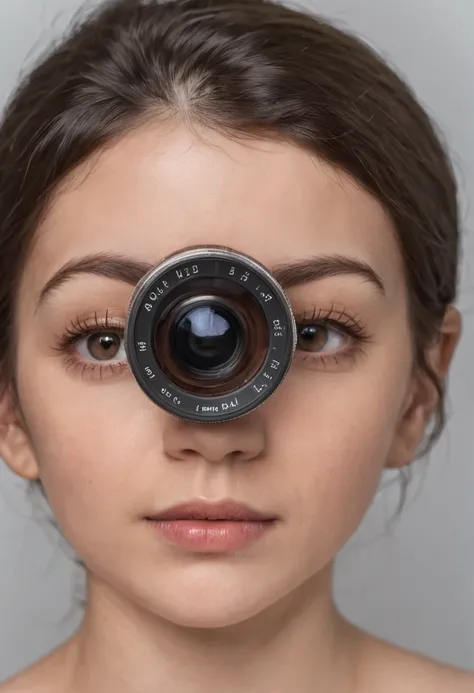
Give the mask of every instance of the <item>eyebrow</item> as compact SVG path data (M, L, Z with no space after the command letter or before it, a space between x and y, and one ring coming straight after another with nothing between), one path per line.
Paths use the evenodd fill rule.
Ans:
M329 277L341 275L357 275L372 284L380 294L385 295L384 285L381 278L370 265L363 261L354 257L338 255L326 255L297 260L279 264L270 269L271 274L285 290ZM83 274L94 275L120 281L134 286L156 265L119 254L103 253L98 253L71 260L67 263L49 279L41 291L38 299L36 311L45 302L52 292L74 277Z

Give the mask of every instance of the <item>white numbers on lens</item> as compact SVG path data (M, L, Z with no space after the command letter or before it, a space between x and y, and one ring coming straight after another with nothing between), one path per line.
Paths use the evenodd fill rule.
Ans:
M165 292L169 287L168 283L164 280L162 280L161 285L156 286L154 291L150 293L148 297L150 301L155 301L159 299L157 298L165 293Z
M244 274L240 277L241 281L246 282L247 282L250 276L250 273L248 272L244 272Z
M171 392L165 388L161 388L161 394L165 396L168 399L172 400L173 404L178 405L182 404L178 397L174 396L173 396Z
M181 268L183 269L176 270L176 274L179 279L187 278L197 274L199 273L199 269L198 265L194 265L190 267Z
M229 275L232 276L236 275L235 274L235 268L236 267L232 266L229 271Z
M148 300L152 302L152 303L147 303L144 305L145 309L149 312L153 309L153 303L157 301L161 295L163 295L169 287L168 281L162 280L159 286L157 284L154 290L148 294Z
M149 379L151 379L155 378L155 375L151 368L147 366L144 370L145 370L146 375L148 375Z
M277 337L283 337L284 335L285 330L285 326L281 325L281 321L279 319L275 319L274 321L273 319L273 324L274 336Z
M260 385L255 384L253 385L253 389L258 393L260 394L262 391L268 387L267 384L263 383L259 384Z
M137 345L139 351L141 352L145 352L147 349L147 343L145 342L138 342Z
M227 402L223 402L221 405L221 410L225 411L229 409L235 408L239 406L239 402L237 398L233 398L232 400L228 400Z
M260 297L266 302L270 301L273 297L272 295L267 293L264 291L260 291L260 285L258 285L255 290L258 292Z
M220 413L220 411L226 411L230 409L236 408L239 406L239 402L238 398L234 398L220 404L220 409L218 405L196 405L196 412L203 413Z
M277 370L281 363L276 360L272 360L271 366L269 366L273 369Z

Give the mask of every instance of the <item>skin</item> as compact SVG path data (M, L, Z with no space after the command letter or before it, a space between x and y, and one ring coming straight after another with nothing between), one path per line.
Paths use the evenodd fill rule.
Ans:
M471 690L472 676L375 640L346 621L334 606L330 585L334 558L358 527L376 491L383 468L409 465L436 404L436 392L413 368L403 268L391 222L377 201L350 179L295 146L267 141L237 142L211 131L192 132L181 124L157 124L127 136L80 169L61 186L39 230L19 288L17 320L18 342L17 365L20 412L7 392L1 403L0 454L15 472L26 479L40 478L61 529L87 565L89 596L83 627L67 644L1 690L85 693L108 690L118 693L197 693L212 690L228 693L284 692L458 691ZM127 368L120 375L81 378L82 368L69 368L71 355L57 352L58 338L74 321L106 315L123 326L133 287L125 282L89 275L76 276L55 290L37 312L36 303L44 284L70 259L97 252L115 252L154 264L184 247L203 244L224 245L249 254L271 269L284 261L338 253L366 261L383 280L384 294L358 275L332 276L288 291L296 316L338 306L371 336L349 359L350 339L334 331L318 351L298 351L287 379L263 407L240 419L219 425L195 425L169 416L146 397ZM234 554L209 557L180 550L152 531L143 518L175 503L198 497L213 499L231 497L282 517L277 527L257 543ZM428 354L433 367L444 378L459 335L459 314L452 308L447 314L439 342ZM89 354L85 337L73 353ZM338 350L339 360L320 358Z

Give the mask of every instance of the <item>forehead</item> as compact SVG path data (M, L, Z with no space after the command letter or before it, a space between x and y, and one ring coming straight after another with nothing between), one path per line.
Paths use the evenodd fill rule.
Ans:
M153 263L186 246L207 244L225 245L251 255L268 266L293 259L322 254L349 254L370 263L383 277L389 291L402 280L402 268L392 225L379 203L347 176L296 145L275 141L230 139L213 131L204 130L197 134L182 126L169 124L145 128L130 134L83 165L61 186L40 229L31 259L28 276L31 281L44 282L71 258L97 252L118 252Z

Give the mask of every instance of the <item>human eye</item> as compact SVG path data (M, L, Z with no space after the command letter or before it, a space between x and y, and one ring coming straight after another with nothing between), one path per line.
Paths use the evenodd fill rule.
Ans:
M357 316L351 314L341 306L332 305L329 309L314 308L310 311L294 315L297 327L297 346L294 360L310 366L321 367L338 366L347 359L355 363L358 357L364 353L364 346L370 342L372 338L366 327Z
M65 356L66 370L79 370L83 378L88 377L102 379L108 376L121 375L128 367L124 343L125 321L119 318L110 317L108 310L102 318L96 311L92 317L84 319L77 318L68 325L62 335L58 337L56 350Z

